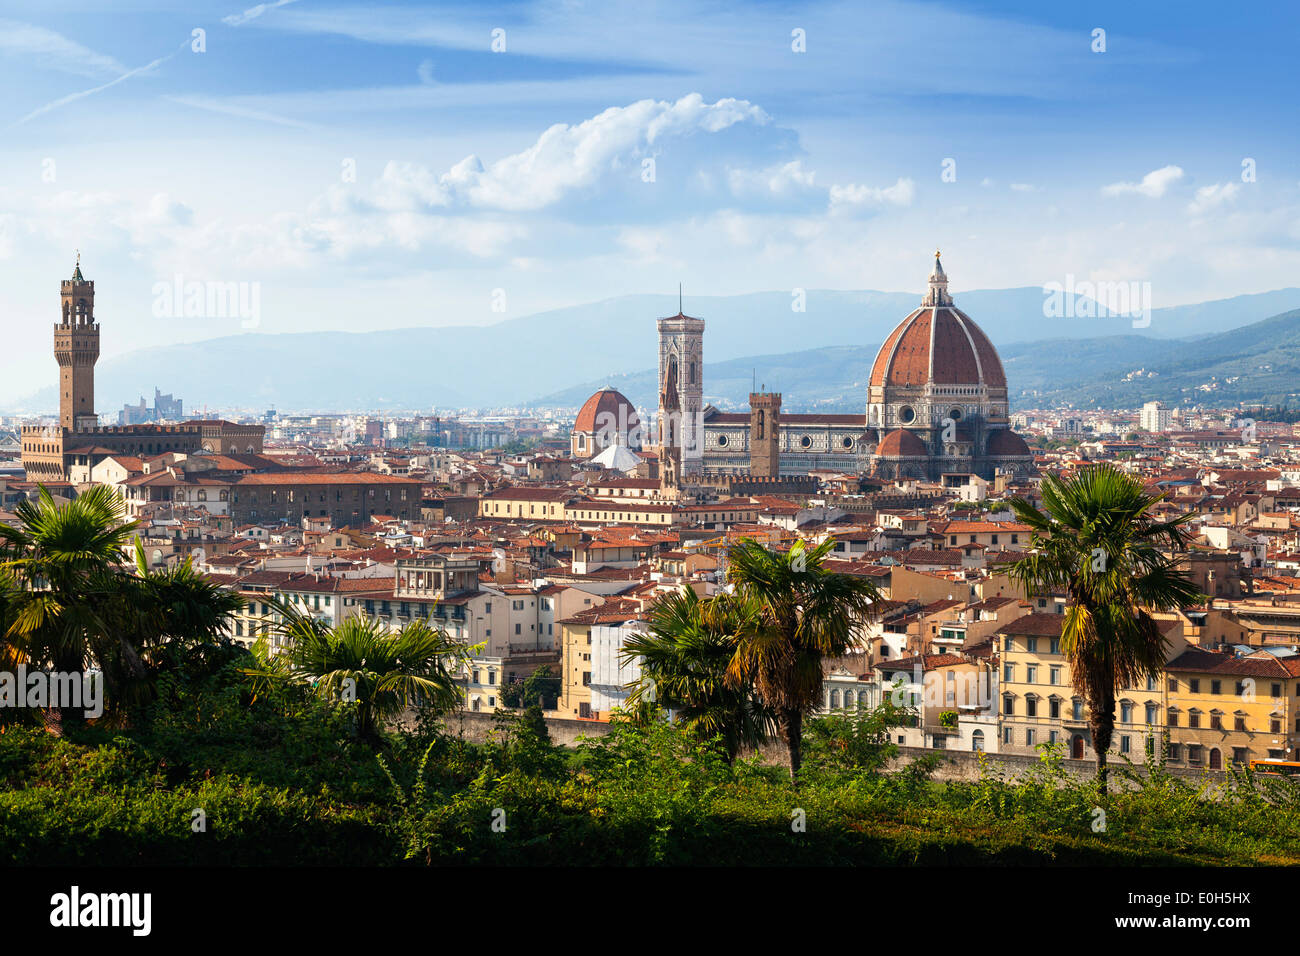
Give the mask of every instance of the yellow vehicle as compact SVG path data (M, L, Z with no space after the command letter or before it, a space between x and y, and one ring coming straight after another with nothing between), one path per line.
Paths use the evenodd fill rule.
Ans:
M1263 759L1250 761L1250 767L1252 771L1267 775L1293 776L1300 775L1300 762Z

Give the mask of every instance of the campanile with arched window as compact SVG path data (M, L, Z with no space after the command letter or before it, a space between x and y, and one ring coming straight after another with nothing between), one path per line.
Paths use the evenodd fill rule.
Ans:
M71 431L95 427L98 422L94 406L94 367L100 354L100 329L94 318L94 283L84 279L80 268L79 253L72 278L61 282L61 319L54 327L54 354L59 367L60 425Z

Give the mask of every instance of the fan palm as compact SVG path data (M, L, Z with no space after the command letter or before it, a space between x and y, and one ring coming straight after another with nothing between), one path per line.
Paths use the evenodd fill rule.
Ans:
M243 600L196 573L188 562L169 570L148 569L138 538L135 543L136 569L124 562L124 551L137 526L126 520L121 497L108 486L95 486L68 503L58 504L43 486L35 500L23 500L14 509L19 524L0 527L0 622L3 626L0 666L11 668L21 664L70 674L94 666L101 669L110 713L144 701L150 694L149 680L158 673L160 652L178 645L209 645L224 634L227 617ZM45 714L51 729L61 732L65 715L60 707L50 707Z
M729 761L734 761L742 747L756 747L768 739L773 722L771 713L748 687L738 686L728 680L727 670L735 651L736 618L726 607L701 598L689 588L663 596L653 607L647 633L630 636L620 654L625 663L640 658L641 679L629 685L628 707L635 709L651 704L670 709L681 726L705 738L720 737Z
M123 548L129 540L135 524L125 522L120 498L107 486L96 486L70 502L58 505L43 485L36 500L23 500L14 507L17 526L0 525L0 569L11 584L6 590L8 625L4 634L3 656L5 668L25 664L66 673L81 672L95 660L94 645L114 638L105 610L119 584ZM62 708L52 707L45 713L51 729L61 733L64 715Z
M749 538L733 545L728 555L727 579L733 590L715 598L734 622L735 648L726 673L734 687L753 686L760 700L772 711L788 749L791 781L797 783L801 765L803 719L822 699L824 659L841 655L858 645L858 629L875 615L881 595L869 579L832 572L823 565L835 542L830 539L810 549L802 540L786 551L772 550Z
M357 705L357 730L363 737L374 738L381 723L399 715L409 706L417 705L445 712L458 704L462 696L456 680L461 664L468 660L471 649L421 620L412 621L395 632L378 619L356 614L332 628L308 616L289 614L282 628L290 646L287 653L292 680L310 685L321 698L332 701L354 701Z
M1107 753L1112 741L1117 691L1150 677L1158 677L1165 663L1166 641L1151 613L1200 603L1204 598L1173 556L1191 540L1185 525L1195 516L1189 513L1158 521L1149 512L1165 496L1148 494L1139 480L1107 464L1086 467L1070 477L1044 476L1041 487L1043 512L1021 498L1009 502L1019 521L1031 527L1028 555L1001 568L1032 598L1039 593L1066 593L1068 602L1063 621L1061 647L1071 667L1073 687L1088 703L1090 728L1097 761L1097 779L1103 794L1107 785Z
M171 662L203 656L225 641L229 617L243 606L245 599L199 573L188 559L170 568L155 569L149 567L139 538L134 543L135 575L121 574L107 616L114 625L109 636L92 640L92 648L104 672L105 682L118 707L143 704L154 693L150 683Z

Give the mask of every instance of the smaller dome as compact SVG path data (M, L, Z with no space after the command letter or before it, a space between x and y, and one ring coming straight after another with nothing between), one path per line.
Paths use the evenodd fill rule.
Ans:
M603 468L623 472L630 472L640 464L642 459L622 445L615 444L609 446L597 455L590 459L590 463L598 465Z
M882 457L927 457L929 453L927 448L923 441L913 433L904 429L898 429L889 433L882 439L877 447L876 454Z
M1032 456L1032 452L1023 438L1010 429L1002 428L990 433L987 445L987 455L994 457L1023 457Z
M614 388L606 386L595 393L586 401L579 411L574 428L578 432L590 433L602 429L631 432L640 426L639 418L634 406L627 398Z

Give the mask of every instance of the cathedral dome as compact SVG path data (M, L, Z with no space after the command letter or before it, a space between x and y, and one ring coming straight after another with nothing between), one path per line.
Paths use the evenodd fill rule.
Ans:
M573 430L583 432L594 432L601 428L615 427L629 431L639 425L639 419L634 406L624 395L612 387L606 386L595 393L584 403L579 412Z
M954 307L947 290L947 279L936 253L934 270L929 278L929 291L920 307L908 315L885 340L874 362L869 380L870 386L968 385L1005 388L1006 379L998 354L987 336L965 313Z
M625 396L614 388L607 386L594 393L581 407L570 437L570 451L575 457L588 458L611 446L622 446L635 451L642 448L641 424L635 408Z
M1024 439L1013 431L1004 428L993 431L989 437L987 447L987 455L994 457L1021 457L1032 456L1032 452Z
M924 442L912 432L905 429L898 429L889 433L880 441L876 451L877 456L894 458L899 457L927 457L929 452Z

